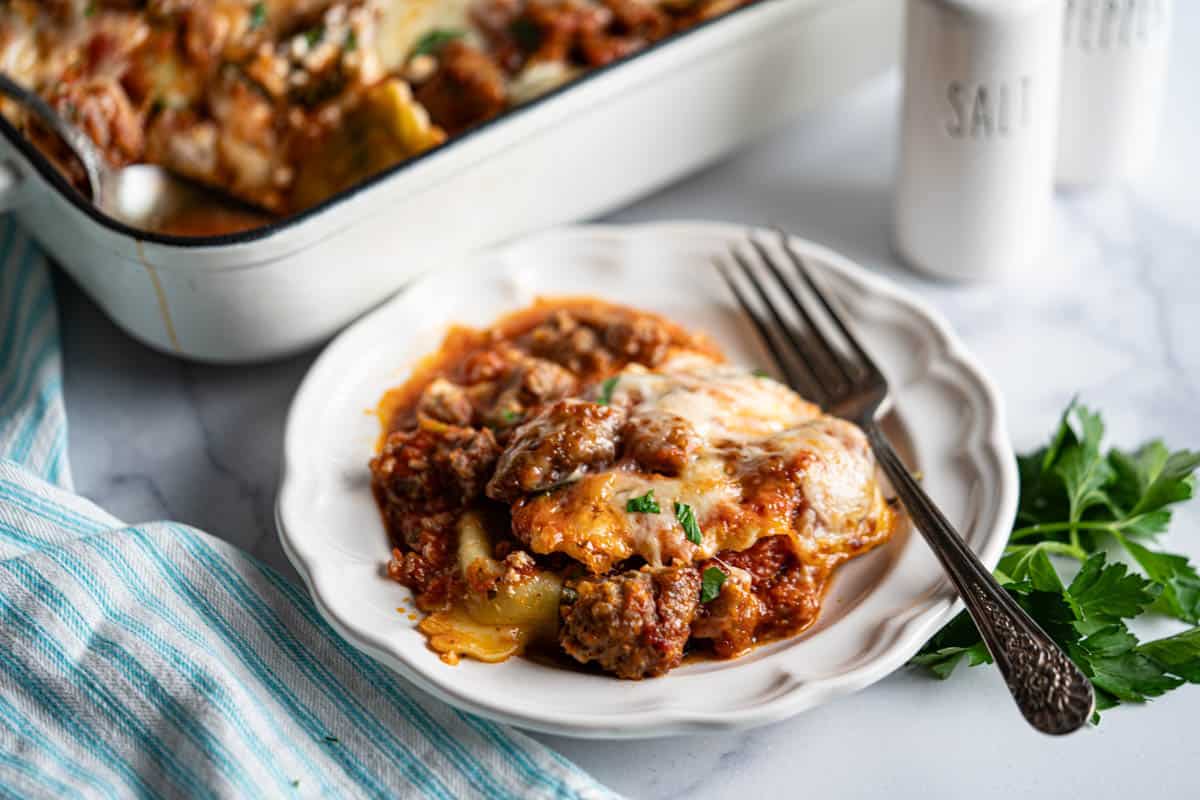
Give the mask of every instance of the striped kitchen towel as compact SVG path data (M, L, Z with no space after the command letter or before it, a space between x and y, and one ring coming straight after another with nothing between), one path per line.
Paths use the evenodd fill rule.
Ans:
M488 797L606 798L614 795L556 753L518 733L434 701L350 646L322 621L304 592L267 567L214 537L171 521L128 526L71 491L56 314L46 263L9 217L0 221L0 606L0 796L17 798L124 797Z

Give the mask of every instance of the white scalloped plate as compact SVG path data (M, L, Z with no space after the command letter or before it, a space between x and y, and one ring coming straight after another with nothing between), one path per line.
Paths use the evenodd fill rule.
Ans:
M734 362L765 366L770 360L711 265L712 258L746 236L743 228L704 222L623 227L561 228L476 255L464 263L428 276L342 333L317 360L297 394L289 414L277 520L282 543L325 618L349 641L433 694L463 709L516 725L575 737L626 738L738 729L773 722L872 684L902 665L957 607L953 591L919 535L904 529L887 545L839 569L817 625L801 637L762 646L740 660L691 662L658 679L634 682L559 668L517 658L498 665L468 661L449 667L429 650L407 611L411 606L408 590L384 577L389 544L368 488L367 467L380 431L371 411L386 389L402 381L416 359L435 349L452 321L481 326L530 303L536 295L591 295L652 310L714 336ZM922 471L924 485L986 564L995 565L1007 537L1017 502L1017 476L998 392L941 318L909 294L826 249L796 238L793 245L816 266L889 378L895 394L889 426L912 468Z

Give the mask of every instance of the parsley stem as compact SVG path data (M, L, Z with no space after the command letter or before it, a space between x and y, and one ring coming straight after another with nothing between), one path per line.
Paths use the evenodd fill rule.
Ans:
M1031 547L1044 550L1044 551L1074 558L1080 561L1086 561L1089 554L1078 545L1059 542L1052 542L1048 541L1039 543Z
M1086 561L1089 556L1088 552L1081 547L1075 546L1065 542L1043 541L1030 545L1010 544L1005 551L1005 557L1021 554L1021 561L1025 561L1033 557L1036 553L1041 552L1069 557L1081 561Z
M1125 520L1118 524L1110 522L1089 522L1083 521L1075 522L1043 523L1020 528L1013 531L1009 540L1016 540L1036 535L1069 531L1072 535L1072 544L1079 548L1078 532L1086 530L1103 532L1116 533L1123 527L1137 521L1136 517Z

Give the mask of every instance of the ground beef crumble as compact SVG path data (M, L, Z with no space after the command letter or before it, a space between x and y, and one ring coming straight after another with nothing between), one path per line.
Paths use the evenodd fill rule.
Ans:
M699 602L700 574L693 566L630 571L609 577L580 579L567 584L574 594L572 601L561 606L562 623L560 643L565 651L580 662L593 662L622 678L637 679L661 675L680 664Z

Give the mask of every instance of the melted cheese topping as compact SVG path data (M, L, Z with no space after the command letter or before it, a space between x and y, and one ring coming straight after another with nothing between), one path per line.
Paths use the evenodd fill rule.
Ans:
M471 10L475 3L471 0L391 0L383 4L383 18L380 25L377 48L382 64L389 70L399 69L409 57L413 48L422 37L434 30L462 32L474 45L483 43L471 19Z
M564 552L598 574L635 555L654 566L707 560L721 551L747 549L762 537L784 535L791 537L806 560L843 559L891 530L891 513L876 482L874 460L861 431L850 423L820 414L819 409L776 381L691 356L654 373L638 368L622 372L611 392L611 404L629 409L629 426L649 426L664 416L687 420L700 442L676 477L647 472L628 459L551 492L525 500L514 508L513 523L536 553ZM677 503L690 506L701 529L701 544L690 542L675 512ZM660 513L630 512L627 503L652 491Z
M752 441L819 416L820 410L780 383L736 367L717 363L706 357L691 352L674 356L659 371L651 372L636 364L618 375L611 399L613 405L629 407L633 418L652 418L670 414L686 420L701 438L713 444L735 441Z

